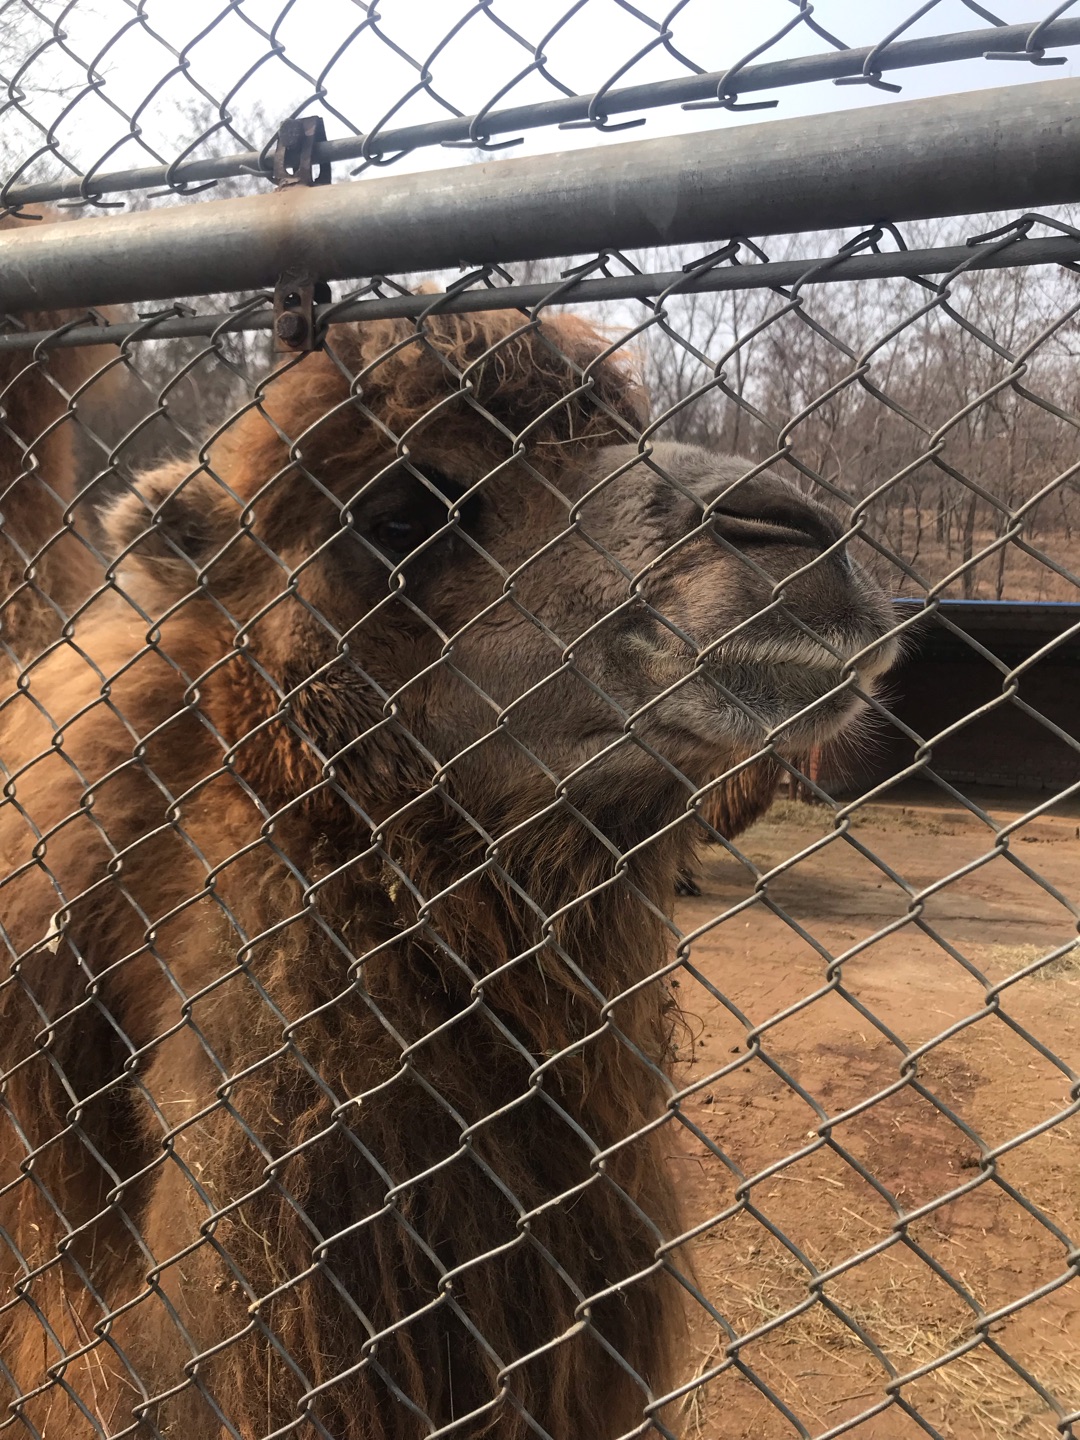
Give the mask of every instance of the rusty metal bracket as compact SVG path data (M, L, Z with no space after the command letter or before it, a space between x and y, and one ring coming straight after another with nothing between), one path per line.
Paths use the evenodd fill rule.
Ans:
M315 349L322 341L316 334L315 304L328 303L332 298L329 286L306 271L295 269L281 272L274 293L274 327L276 347L279 351L303 353ZM323 119L314 115L286 121L281 125L273 157L272 175L277 189L329 184L331 180L330 164L321 160L317 172L313 168L314 146L326 139Z
M324 122L321 117L308 116L284 121L280 127L273 156L272 177L276 188L280 189L298 185L311 186L331 183L331 168L328 162L320 161L317 175L313 171L313 154L315 145L326 141Z

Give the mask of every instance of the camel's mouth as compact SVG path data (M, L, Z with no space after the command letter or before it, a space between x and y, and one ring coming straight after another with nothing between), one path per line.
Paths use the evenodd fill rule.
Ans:
M861 628L855 633L800 634L719 648L715 656L706 658L700 669L720 695L720 710L726 722L734 709L742 712L743 727L775 734L781 739L796 744L820 743L835 736L865 707L866 699L898 658L900 648L896 639L877 629Z
M714 750L719 744L758 745L767 737L787 746L803 747L825 742L842 732L866 706L866 699L899 656L900 644L881 626L866 622L840 630L838 626L815 633L800 630L783 635L745 633L694 654L686 650L680 654L638 633L635 647L653 686L662 692L643 708L669 733L679 733Z

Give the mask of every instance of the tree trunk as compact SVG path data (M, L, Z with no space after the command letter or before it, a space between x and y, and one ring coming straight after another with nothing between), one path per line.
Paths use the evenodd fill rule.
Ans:
M962 539L962 561L967 567L972 558L974 546L974 532L978 497L973 491L970 495L964 520ZM963 595L965 599L974 598L975 588L975 576L973 568L965 568L962 575Z

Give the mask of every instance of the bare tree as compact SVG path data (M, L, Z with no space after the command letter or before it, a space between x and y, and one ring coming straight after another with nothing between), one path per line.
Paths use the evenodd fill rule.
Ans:
M1036 546L1063 561L1080 514L1077 484L1070 474L1080 422L1075 367L1080 289L1071 270L1015 268L959 276L936 305L933 283L901 280L806 286L799 294L758 290L670 296L645 334L645 368L667 435L764 459L773 456L805 486L842 509L857 505L867 530L887 553L876 557L876 570L898 592L917 593L958 571L947 593L986 598L1073 598L1075 584L1022 547ZM913 228L913 244L956 243L945 223ZM674 270L688 258L682 252L655 252L641 262L655 269Z

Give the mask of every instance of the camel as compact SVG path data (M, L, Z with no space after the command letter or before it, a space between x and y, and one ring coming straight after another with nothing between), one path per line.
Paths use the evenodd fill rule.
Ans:
M495 312L335 326L325 351L285 362L200 454L159 465L98 516L113 561L106 590L48 648L0 702L6 785L0 812L0 1076L0 1397L30 1434L410 1440L433 1434L513 1440L643 1434L677 1383L690 1268L665 1152L680 1015L665 982L667 911L692 836L688 797L774 736L799 748L843 730L894 654L888 601L844 550L839 522L784 482L740 459L639 439L646 403L629 360L582 320Z

